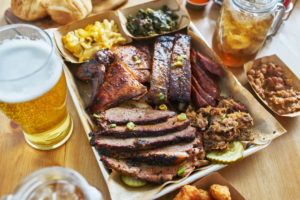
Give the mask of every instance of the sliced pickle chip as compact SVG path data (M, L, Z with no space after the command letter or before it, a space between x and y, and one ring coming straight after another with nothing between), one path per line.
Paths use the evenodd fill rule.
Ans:
M127 175L121 174L121 180L127 185L131 187L141 187L146 185L148 183L145 181L136 179L132 177Z
M242 143L238 141L234 141L229 144L229 150L225 151L227 152L211 151L206 153L206 157L207 159L218 163L227 164L233 163L243 158L243 156L244 148Z

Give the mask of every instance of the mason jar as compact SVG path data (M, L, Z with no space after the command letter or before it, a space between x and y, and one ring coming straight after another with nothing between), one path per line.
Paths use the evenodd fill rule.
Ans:
M89 185L87 181L77 172L71 169L60 167L50 167L48 168L41 169L34 172L22 180L14 190L12 194L8 195L2 197L1 200L60 200L102 200L102 196L100 192L94 187Z
M284 13L285 7L276 0L224 0L219 16L213 38L212 45L214 50L227 66L232 67L240 66L249 61L255 58L256 54L262 46L268 34L276 26L278 22L277 18L281 17L280 13Z

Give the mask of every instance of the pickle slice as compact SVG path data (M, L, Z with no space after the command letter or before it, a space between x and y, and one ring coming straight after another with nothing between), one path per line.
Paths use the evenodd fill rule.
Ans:
M242 143L238 141L234 141L229 144L229 150L228 150L225 152L211 151L207 153L206 154L206 158L209 160L214 161L218 163L227 164L233 163L243 158L243 154L244 150L243 145Z
M131 187L141 187L146 185L147 183L146 181L135 179L130 176L129 176L122 174L121 175L121 180L127 185Z

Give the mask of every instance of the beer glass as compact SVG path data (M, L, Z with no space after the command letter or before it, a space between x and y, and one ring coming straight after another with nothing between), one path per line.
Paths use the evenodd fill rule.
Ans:
M232 67L237 67L242 65L248 61L254 59L259 50L262 46L268 34L273 32L273 30L281 20L279 20L284 12L285 8L282 4L277 3L277 0L258 0L254 1L250 0L224 0L220 11L218 20L213 37L212 46L214 50L227 66Z
M63 62L57 54L53 42L48 34L40 28L30 25L21 24L17 25L7 25L0 28L0 110L11 119L18 123L22 127L25 138L28 144L37 149L46 150L57 148L68 140L73 130L73 123L66 109L66 95L67 89L65 77L63 70Z
M22 180L14 190L12 194L8 195L2 197L1 200L60 200L102 200L102 196L100 192L95 188L89 185L87 181L77 172L71 169L60 167L50 167L48 168L41 169L34 172Z

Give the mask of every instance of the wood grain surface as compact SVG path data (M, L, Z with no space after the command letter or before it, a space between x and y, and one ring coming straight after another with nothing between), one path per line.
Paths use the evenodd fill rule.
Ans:
M67 98L68 109L74 121L74 131L68 142L64 145L57 149L49 151L39 151L32 148L26 144L20 128L0 113L0 149L1 153L0 160L0 196L11 193L16 186L21 180L32 172L38 169L50 166L62 166L74 169L83 175L89 183L99 189L102 193L105 200L109 199L108 191L83 129L71 98ZM220 171L220 172L246 199L257 200L279 200L283 199L292 200L300 199L300 117L292 118L276 117L289 132L274 141L265 149L239 162ZM264 48L259 55L264 55L276 53L295 73L299 78L300 72L299 64L300 62L300 43L299 36L300 28L299 24L300 12L300 5L298 3L288 21L283 24L276 36L267 40ZM205 9L199 10L194 10L188 9L193 21L210 44L218 13L219 7L211 2ZM9 0L1 0L0 15L0 25L5 25L4 14L5 10L9 7ZM241 69L232 69L242 83L249 88L246 82ZM128 6L140 2L140 1L129 0Z

